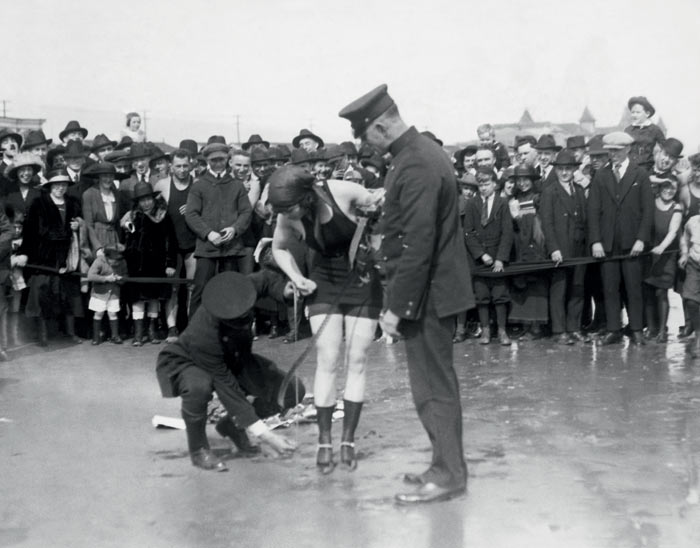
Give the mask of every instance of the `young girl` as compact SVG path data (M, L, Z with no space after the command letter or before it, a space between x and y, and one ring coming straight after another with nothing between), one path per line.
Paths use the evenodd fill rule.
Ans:
M624 129L626 133L633 137L634 142L631 148L629 157L633 161L650 172L654 163L654 148L657 144L661 145L664 141L665 137L661 129L656 125L651 122L650 118L655 114L655 110L646 97L641 96L629 98L628 107L632 120L632 124Z
M650 269L643 286L645 293L644 298L647 326L647 339L655 338L658 343L667 343L666 325L669 313L668 290L673 287L676 276L678 241L678 235L681 225L683 214L683 206L676 201L678 183L674 176L670 175L665 178L650 177L651 182L658 185L658 195L655 201L652 257ZM674 251L665 255L665 251Z
M129 277L172 277L175 273L177 258L177 244L173 225L167 213L167 204L152 188L150 184L139 182L134 186L133 197L134 207L122 219L121 224L125 229L125 256ZM160 341L156 333L156 323L159 313L159 300L170 297L170 289L167 284L149 283L130 283L125 286L126 301L131 304L135 331L133 346L141 346L146 340L158 345ZM146 336L144 338L144 313L150 320Z

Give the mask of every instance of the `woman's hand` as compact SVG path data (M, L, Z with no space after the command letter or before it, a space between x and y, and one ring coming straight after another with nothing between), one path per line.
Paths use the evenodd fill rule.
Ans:
M166 272L166 276L169 277L169 278L174 276L176 272L175 268L169 267L167 267L165 271Z
M655 246L650 250L653 255L660 256L665 250L660 246Z
M292 281L299 292L303 296L308 296L316 291L317 285L314 281L304 277L300 277Z

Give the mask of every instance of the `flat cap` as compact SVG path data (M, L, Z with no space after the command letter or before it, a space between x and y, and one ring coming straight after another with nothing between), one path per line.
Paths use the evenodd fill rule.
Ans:
M628 134L622 131L617 131L606 134L603 138L603 148L608 149L620 149L630 145L634 142L634 139Z
M349 104L339 112L339 116L349 120L355 137L361 136L366 130L370 123L396 104L387 91L388 87L386 84L382 84Z
M214 157L228 157L229 151L229 147L225 144L217 142L213 142L205 146L202 151L202 155L207 159Z

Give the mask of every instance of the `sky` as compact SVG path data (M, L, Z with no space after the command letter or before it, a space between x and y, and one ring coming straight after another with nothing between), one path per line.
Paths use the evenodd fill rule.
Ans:
M183 138L202 140L215 133L237 141L236 116L241 141L256 132L271 141L289 141L305 126L332 143L350 139L349 124L336 115L343 106L381 83L386 83L405 120L422 130L430 129L447 143L476 139L476 125L516 121L527 107L536 121L576 122L587 104L600 126L617 124L630 95L647 95L668 128L668 133L684 141L688 153L697 152L700 139L700 72L694 69L700 49L700 3L696 0L587 0L583 2L499 0L331 0L120 0L114 3L79 0L0 0L6 54L1 64L0 99L6 100L7 116L47 118L44 130L55 139L68 120L77 119L91 132L118 136L128 111L146 112L148 139L176 144Z

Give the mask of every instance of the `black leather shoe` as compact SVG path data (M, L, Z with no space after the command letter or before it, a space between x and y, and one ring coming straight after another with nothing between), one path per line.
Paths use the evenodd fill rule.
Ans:
M269 335L269 339L274 339L280 336L279 332L278 327L273 325L270 329Z
M639 346L647 344L646 343L646 342L641 331L633 331L632 333L631 340L632 344Z
M234 423L227 417L226 417L219 420L215 426L216 431L223 437L230 439L236 447L239 453L244 456L252 456L260 453L261 451L260 447L252 444L244 429L236 427Z
M617 331L613 332L612 331L607 333L601 340L601 345L608 345L620 343L622 340L622 336L621 332Z
M423 484L411 493L403 493L395 495L396 502L400 504L418 504L445 501L465 493L466 489L465 485L459 486L443 487L431 482Z
M688 337L693 334L694 330L692 326L693 325L687 324L681 328L679 332L678 338L684 338Z
M202 448L190 454L193 465L202 469L222 472L228 470L227 466L212 453L210 449Z

